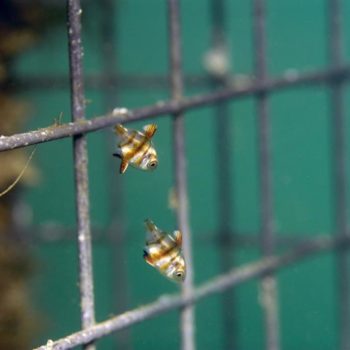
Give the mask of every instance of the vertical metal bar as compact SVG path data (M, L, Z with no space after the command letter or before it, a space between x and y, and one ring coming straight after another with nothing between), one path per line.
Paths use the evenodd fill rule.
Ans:
M221 271L228 271L234 265L234 239L231 227L233 221L232 198L232 177L231 166L232 150L231 141L232 137L230 121L233 115L229 115L229 109L228 102L223 102L215 106L215 119L217 150L219 169L217 176L218 184L218 210L219 224L218 237L220 252L220 257ZM222 299L222 309L223 325L224 349L235 349L237 346L236 332L237 326L237 322L235 300L235 289L223 292ZM228 55L227 51L225 9L226 0L211 0L212 30L212 50L224 55ZM214 89L226 87L229 80L229 71L227 70L223 76L212 76L212 84Z
M346 202L346 193L347 189L346 182L346 153L345 130L344 91L342 80L334 80L331 84L331 94L330 99L333 123L333 142L334 176L335 208L336 230L338 235L345 237L348 233L346 214L347 203ZM339 249L337 257L339 303L340 350L350 350L350 260L348 249ZM330 27L329 56L332 68L340 66L343 62L343 51L341 17L342 0L329 0Z
M267 256L273 254L274 248L273 220L271 174L270 133L270 126L268 106L268 102L266 93L260 93L257 97L258 131L259 164L260 174L260 193L261 227L261 232L260 234L262 255ZM262 278L261 283L261 301L264 312L265 325L266 331L266 349L271 350L277 350L280 348L279 341L279 324L278 311L277 288L275 277L270 273ZM266 53L265 9L265 0L253 0L253 9L255 52L255 64L256 78L261 81L266 80L267 76Z
M81 304L81 318L82 328L85 329L95 324L92 264L91 239L89 208L88 175L87 162L88 162L86 139L83 135L76 135L73 139L74 158L76 193L78 247L79 255L79 281ZM79 0L68 0L68 30L70 71L71 95L72 121L85 120L85 104L83 84L82 59L81 30L81 15L82 11ZM87 344L84 349L92 350L95 348L94 344Z
M178 202L177 215L178 226L183 235L183 251L186 262L186 277L182 287L182 294L186 296L193 292L193 269L190 232L188 213L188 198L186 168L185 141L185 136L184 117L182 113L178 113L174 115L173 133L174 141L174 158L176 193ZM171 87L171 93L173 101L181 101L183 93L183 81L181 65L180 26L180 12L178 0L168 0L169 36L170 75ZM182 337L182 350L195 350L194 329L194 310L193 306L186 306L181 310L180 325Z
M346 217L346 173L345 162L346 156L345 147L345 124L344 101L344 88L340 85L334 85L332 89L331 96L332 113L334 121L333 130L333 145L335 186L335 205L336 227L337 234L346 236L348 232ZM344 249L340 249L337 256L338 273L339 303L339 318L341 350L350 350L350 269L349 250L345 246Z
M231 190L232 188L231 155L231 126L229 112L229 107L226 102L216 107L216 135L218 156L217 163L220 164L218 174L218 201L219 225L219 229L220 259L221 271L226 273L234 264L234 234L231 228L233 219ZM223 292L222 299L222 308L225 349L235 349L237 345L236 337L237 321L235 299L235 289Z
M125 252L124 227L122 199L123 195L122 186L122 177L118 176L116 164L112 159L108 162L109 180L109 188L110 220L108 230L108 240L111 244L112 258L113 310L117 313L122 313L128 304L127 273L125 267ZM117 76L116 23L115 18L118 1L112 0L101 0L100 5L101 15L101 34L103 70L105 84L104 89L104 98L107 111L118 104L118 87L114 79L113 83L108 79L112 76ZM125 350L131 350L130 332L129 328L114 334L115 340L117 348ZM109 152L114 147L115 141L115 136L109 131L106 139L106 148Z
M217 47L226 44L225 33L226 28L225 13L225 0L211 0L212 27L212 41L216 48Z

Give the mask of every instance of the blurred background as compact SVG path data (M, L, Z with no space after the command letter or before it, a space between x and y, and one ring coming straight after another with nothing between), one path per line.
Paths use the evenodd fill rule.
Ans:
M57 339L80 329L80 305L79 301L72 146L71 138L40 144L19 186L0 200L0 226L3 243L0 247L0 349L26 349L46 343L47 339ZM195 283L200 284L231 266L237 266L259 259L261 255L257 237L261 227L260 210L256 104L253 97L245 97L224 104L186 112L186 147ZM130 168L122 177L119 173L119 160L112 156L116 143L112 128L88 134L89 172L96 313L97 322L152 301L164 293L177 293L179 287L165 279L143 261L142 254L145 238L143 220L150 217L162 230L173 231L176 225L171 194L174 184L171 117L150 119L159 126L154 140L159 156L159 167L155 172L147 173ZM272 186L274 229L280 243L276 250L281 251L306 238L333 235L336 231L330 90L324 84L274 91L270 96ZM86 113L88 118L102 115L115 107L136 108L168 99L168 33L165 1L109 0L98 1L84 0L82 4ZM48 126L59 120L64 124L71 120L65 3L60 1L3 1L0 5L0 133L7 135ZM281 326L281 349L339 349L339 333L335 254L331 253L317 256L277 272ZM292 74L328 69L329 16L327 0L287 1L269 0L267 7L267 63L269 75L277 77L287 71ZM211 296L196 305L197 349L226 349L229 328L238 350L263 349L264 333L258 281L251 281L229 292L232 309L226 309L222 295ZM213 31L213 8L211 2L195 0L181 2L183 66L186 81L185 94L189 96L210 91L220 86L220 79L212 79ZM225 54L223 66L238 86L254 79L254 49L252 37L252 3L244 0L225 1L224 37L219 48ZM179 349L178 311L174 311L98 341L98 349ZM31 149L0 153L1 170L0 184L3 189L14 180L23 167ZM347 62L350 54L350 25L344 25L344 45ZM350 95L346 85L346 137L350 139L349 117ZM344 0L343 14L350 13L350 1ZM229 233L224 242L219 236L223 226ZM141 128L146 122L129 123L132 128ZM227 218L223 218L223 204L229 209ZM217 118L221 107L227 117ZM225 143L219 142L225 129Z

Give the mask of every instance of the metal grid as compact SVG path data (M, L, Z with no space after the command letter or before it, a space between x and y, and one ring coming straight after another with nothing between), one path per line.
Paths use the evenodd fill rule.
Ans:
M89 120L84 119L84 97L82 63L81 24L81 8L79 0L68 0L68 29L72 107L72 123L0 138L0 151L8 150L67 137L73 137L77 212L77 235L79 255L82 330L36 349L70 349L80 345L89 350L95 349L94 340L123 329L176 308L181 310L182 350L195 350L194 332L195 324L193 308L197 301L215 293L222 293L250 279L261 278L262 298L265 317L266 349L273 350L280 349L277 292L277 287L274 275L277 270L323 251L336 250L338 254L339 289L339 315L341 343L341 350L350 350L350 296L348 251L350 240L346 217L346 194L344 113L344 83L350 78L350 65L343 63L341 32L341 0L329 0L329 45L330 67L326 70L302 74L286 74L279 78L269 78L266 67L265 0L253 0L252 5L256 79L243 86L236 86L231 76L191 77L185 79L185 83L202 85L207 84L215 87L215 92L189 97L183 97L183 78L181 68L181 56L180 13L178 0L168 0L171 100L131 111L116 108L111 113ZM94 317L94 295L93 291L88 190L86 134L115 124L170 114L173 119L175 174L176 189L180 205L177 214L178 226L184 236L184 252L187 262L188 275L181 294L163 298L151 303L96 324ZM218 181L221 201L219 237L223 251L222 267L226 272L199 286L193 286L193 270L187 200L186 157L184 146L184 113L189 110L215 104L217 116L225 126L229 123L226 102L250 95L256 97L259 142L261 217L260 243L263 259L235 269L228 253L231 246L232 233L227 224L230 215L231 199L227 190L232 180L228 164ZM273 233L273 210L272 206L269 122L269 95L275 91L294 86L324 84L331 90L334 166L334 190L336 197L337 235L331 238L320 237L300 243L286 253L278 255L274 253L275 246L280 243ZM117 76L113 66L115 51L106 52L106 74L98 77L87 78L87 84L104 86L109 83L127 84L136 87L151 83L155 86L166 86L166 79L150 77L138 78ZM225 48L225 31L224 0L212 0L212 48ZM234 320L229 315L225 321L228 336L226 346L233 349L235 343ZM39 86L56 80L64 85L65 79L58 76L46 80L40 77L22 82L22 86ZM224 157L229 147L229 138L224 132L217 145ZM113 30L105 20L106 26L103 31L105 40L110 40ZM234 300L226 295L223 307L234 309ZM103 0L103 6L110 10L113 6L113 0Z

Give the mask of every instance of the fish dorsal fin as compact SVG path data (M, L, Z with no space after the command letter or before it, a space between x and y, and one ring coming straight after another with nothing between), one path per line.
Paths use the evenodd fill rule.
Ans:
M122 136L124 135L128 132L127 128L126 128L120 124L117 124L115 127L115 131L118 135Z
M127 171L128 166L128 162L124 160L123 159L120 165L120 172L121 174L125 173L126 169Z
M149 244L153 242L156 242L161 238L163 234L162 233L159 229L151 220L147 219L145 220L145 224L147 231L146 242Z
M152 220L148 219L147 219L144 221L145 225L145 226L148 232L151 232L157 229L156 225L154 224Z
M181 247L182 245L182 235L181 231L177 230L173 232L173 235L178 246Z
M143 127L144 133L145 131L145 135L148 139L152 138L155 133L157 129L157 125L155 124L148 124Z

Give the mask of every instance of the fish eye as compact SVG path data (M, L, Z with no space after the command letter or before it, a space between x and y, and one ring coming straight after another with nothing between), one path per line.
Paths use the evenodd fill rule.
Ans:
M153 169L156 168L158 163L156 162L158 161L153 160L155 161L151 161L148 166L148 167Z
M181 278L183 277L183 272L177 272L176 275L176 277L180 279Z

